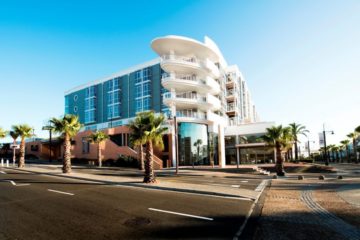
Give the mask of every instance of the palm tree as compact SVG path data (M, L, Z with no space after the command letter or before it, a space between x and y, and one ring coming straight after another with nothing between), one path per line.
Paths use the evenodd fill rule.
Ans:
M298 145L297 143L299 142L298 137L300 135L308 136L306 134L310 131L306 130L305 126L304 126L300 124L296 124L295 122L290 124L289 125L289 126L291 130L291 134L294 142L295 148L295 160L298 160Z
M336 162L334 161L338 162L338 155L339 147L335 145L331 145L330 151L331 150L333 154L333 161Z
M102 160L101 147L102 143L108 139L109 137L108 135L101 131L97 131L92 133L88 136L89 142L97 144L97 154L99 167L102 167Z
M13 139L13 163L15 163L16 159L16 150L15 146L16 144L16 140L19 136L19 134L14 131L10 131L10 134L9 134Z
M346 139L339 142L343 145L341 146L344 146L346 150L347 163L348 161L348 163L350 162L350 158L349 147L350 140Z
M353 152L355 159L356 163L358 163L358 161L356 151L356 141L359 136L359 132L355 131L353 132L348 134L347 137L351 139L353 144Z
M63 167L62 169L63 173L70 173L71 171L71 138L77 134L82 126L77 115L66 114L63 118L52 118L50 121L54 127L54 131L63 134L64 140L64 150L63 163Z
M26 124L19 124L21 125L16 125L12 126L12 131L21 138L20 147L20 155L18 165L19 168L21 168L25 167L25 139L33 136L33 128Z
M289 143L292 139L291 130L289 127L285 127L285 128L281 125L278 126L274 126L266 129L266 133L263 137L264 141L269 145L275 148L276 154L276 162L275 166L276 170L278 176L285 176L283 161L282 151L287 149Z
M7 136L7 131L3 130L0 126L0 138L5 138L6 134Z
M144 170L144 161L143 150L143 146L146 142L146 139L144 133L146 126L143 124L145 120L144 119L146 116L146 112L142 112L137 114L137 116L134 120L129 123L129 127L131 131L130 139L134 146L135 146L139 148L139 168L140 170Z
M199 139L193 144L196 148L197 150L197 162L199 162L200 154L200 146L202 145L202 141L203 140ZM194 166L194 161L193 163L193 168Z
M162 137L167 128L162 127L165 117L162 115L157 116L151 111L147 112L141 113L141 117L138 115L136 118L142 118L134 121L139 121L139 129L143 130L143 140L140 140L145 143L146 147L145 166L144 183L155 183L156 181L153 166L153 147L156 146L163 149L163 141ZM132 133L132 139L137 139L136 133Z

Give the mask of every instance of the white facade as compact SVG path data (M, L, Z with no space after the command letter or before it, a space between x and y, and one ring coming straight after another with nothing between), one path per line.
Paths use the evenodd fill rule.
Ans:
M170 109L172 116L177 116L178 122L187 122L204 123L208 125L209 132L213 132L218 134L219 149L219 165L224 167L225 163L224 130L228 126L234 126L245 123L257 122L257 114L245 81L236 65L228 66L224 58L219 49L213 41L206 36L203 43L196 40L184 37L170 35L154 39L151 44L152 49L161 57L161 68L166 72L162 79L162 86L169 91L164 96L164 102Z

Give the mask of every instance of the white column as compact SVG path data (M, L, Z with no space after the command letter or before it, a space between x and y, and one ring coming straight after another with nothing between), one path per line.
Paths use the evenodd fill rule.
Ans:
M219 124L218 127L218 143L219 161L219 167L224 167L226 166L225 151L225 146L224 131L224 127Z
M172 147L171 145L172 151L172 166L175 167L176 167L176 145L175 140L176 142L175 133L176 135L175 130L174 119L173 117L176 116L176 107L173 103L170 107L171 115L172 116L171 132L172 138L171 136Z

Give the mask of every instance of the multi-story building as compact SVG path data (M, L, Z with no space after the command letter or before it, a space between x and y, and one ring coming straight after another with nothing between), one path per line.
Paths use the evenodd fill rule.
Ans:
M109 76L74 88L65 93L65 113L78 115L84 126L83 130L93 130L119 128L123 129L138 112L152 110L156 112L165 114L168 118L169 131L168 138L164 138L168 147L159 156L165 162L171 161L174 166L176 157L175 140L175 123L177 124L178 152L180 165L205 164L210 164L210 153L213 153L215 165L225 166L225 149L224 132L226 127L255 122L258 120L254 105L245 81L236 65L228 65L219 49L214 42L207 37L201 42L189 38L177 36L166 36L152 40L151 47L160 57ZM128 132L121 133L115 130L116 134L110 139L121 146L128 145Z

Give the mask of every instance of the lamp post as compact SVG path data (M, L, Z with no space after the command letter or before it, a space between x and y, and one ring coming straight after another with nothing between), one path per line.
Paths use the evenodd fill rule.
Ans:
M325 159L325 165L327 166L329 165L329 161L328 156L326 142L326 133L329 133L334 134L334 131L326 131L325 128L325 124L323 124L323 133L324 143Z
M53 127L52 125L48 125L46 126L45 126L41 129L44 130L48 130L49 132L49 162L52 162L52 133Z
M315 143L315 141L310 141L308 137L307 145L308 147L308 157L310 158L311 153L310 148L310 142Z

